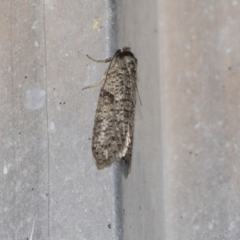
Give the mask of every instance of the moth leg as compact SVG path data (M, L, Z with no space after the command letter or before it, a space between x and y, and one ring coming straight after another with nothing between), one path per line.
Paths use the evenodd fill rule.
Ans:
M105 79L105 74L100 80L93 84L83 88L82 90L93 88L99 84L99 83Z
M91 60L97 62L108 63L108 62L112 61L113 57L103 60L96 60L94 59L88 55L85 55Z
M125 165L125 170L124 174L126 178L130 172L131 167L132 151L132 144L133 146L132 140L129 146L126 154L123 158L122 160L124 161Z
M141 107L142 105L142 104L140 96L137 85L137 84L136 82L136 87L137 93L140 103Z

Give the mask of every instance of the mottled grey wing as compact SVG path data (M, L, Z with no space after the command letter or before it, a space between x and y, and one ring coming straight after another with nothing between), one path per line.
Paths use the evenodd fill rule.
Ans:
M117 152L117 147L118 137L116 137L116 120L114 112L114 95L105 90L103 85L100 94L98 104L96 111L94 126L93 130L92 147L92 151L95 162L99 170L110 164L116 160Z
M117 51L106 72L105 76L105 81L101 89L95 118L92 142L92 150L95 162L98 168L99 169L103 168L120 159L124 159L126 164L127 170L129 171L131 160L133 138L134 116L136 100L136 75L137 61L132 53L123 50L122 52Z
M98 169L101 169L109 165L119 159L124 159L128 170L131 162L132 143L133 139L133 133L134 111L135 103L127 97L118 98L116 94L110 93L111 90L105 90L108 89L107 85L103 86L100 92L99 100L96 112L95 121L93 130L92 147L93 156Z

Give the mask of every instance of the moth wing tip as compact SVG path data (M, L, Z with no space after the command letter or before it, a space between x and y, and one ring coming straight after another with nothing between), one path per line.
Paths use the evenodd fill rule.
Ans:
M109 162L101 162L97 161L95 157L93 157L94 159L95 164L98 170L100 170L111 165L112 162L108 163Z

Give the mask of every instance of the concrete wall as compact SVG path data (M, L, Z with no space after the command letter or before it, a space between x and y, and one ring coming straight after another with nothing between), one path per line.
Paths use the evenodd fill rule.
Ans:
M240 1L190 1L160 1L160 39L161 92L163 143L164 181L165 221L166 239L215 239L231 239L236 240L240 238L239 218L240 212L240 193L239 189L240 177L240 130L239 126L240 114L240 34Z
M91 147L91 137L95 110L99 92L99 88L87 91L82 91L83 87L97 81L106 69L106 65L93 63L86 57L86 53L100 59L111 56L110 48L113 41L110 30L113 20L110 5L105 1L22 1L0 1L1 25L0 51L1 63L0 79L1 83L1 125L1 149L0 154L1 168L0 177L1 181L0 202L0 239L39 239L57 239L62 240L73 239L119 239L121 231L116 227L118 222L116 212L115 177L113 167L98 172L92 160Z
M208 1L185 0L181 1L163 0L104 1L4 0L0 2L0 107L0 170L0 239L76 240L109 239L129 240L226 239L236 240L240 238L239 223L240 219L239 184L240 158L239 125L240 88L239 79L240 70L239 41L240 2L220 0ZM143 106L137 102L133 159L131 172L127 179L123 176L119 164L98 172L92 160L91 139L93 122L100 86L82 92L83 87L99 80L108 65L92 62L86 58L86 54L98 59L104 59L112 55L116 49L129 45L138 59L138 86Z

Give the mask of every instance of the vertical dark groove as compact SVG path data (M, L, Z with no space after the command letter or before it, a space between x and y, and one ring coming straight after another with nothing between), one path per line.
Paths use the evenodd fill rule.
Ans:
M123 162L120 162L113 166L114 168L114 210L116 214L116 218L115 221L116 226L115 227L116 231L115 233L119 240L122 240L123 230L123 224L122 205L122 182L123 168L126 167L122 165L124 165Z
M113 175L114 179L114 194L113 198L114 202L114 210L116 215L115 222L115 235L117 239L122 240L123 226L122 204L122 182L123 168L123 164L124 163L120 162L118 163L113 165L113 169L114 173ZM116 20L117 20L116 16L117 12L116 5L116 0L108 0L107 2L108 8L109 8L111 9L111 13L113 13L108 19L107 27L108 25L107 36L108 34L110 40L108 48L109 56L113 56L117 48L117 41L116 37L117 33L117 25ZM107 9L107 12L109 12L109 9Z
M109 9L110 7L112 13L108 19L108 26L107 33L106 33L109 37L110 41L109 44L108 48L109 46L108 52L109 50L109 56L113 56L116 50L116 25L117 27L116 20L116 0L108 0L107 3ZM108 8L106 12L109 12Z

